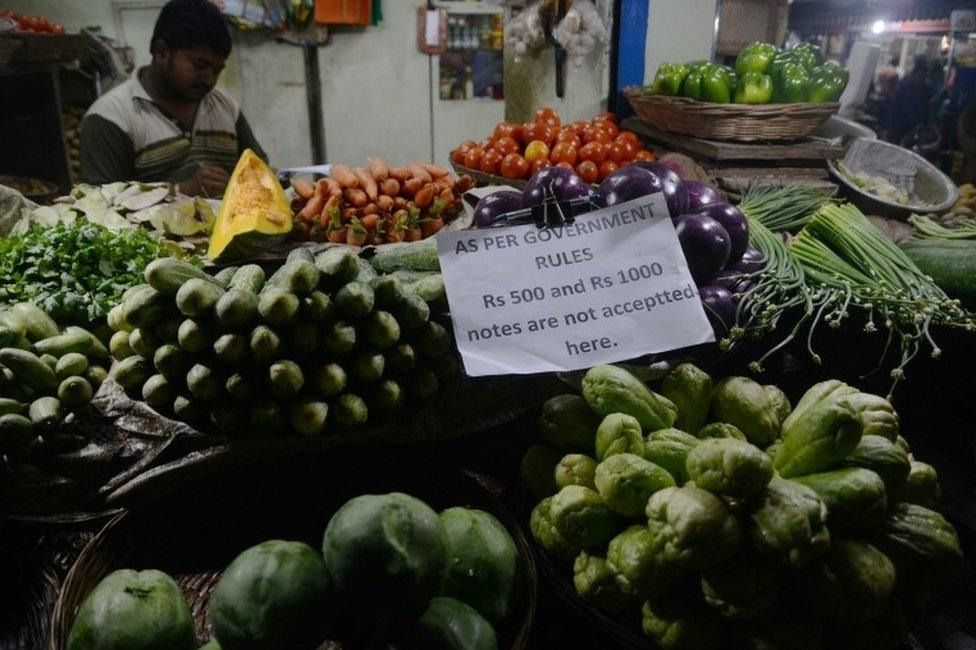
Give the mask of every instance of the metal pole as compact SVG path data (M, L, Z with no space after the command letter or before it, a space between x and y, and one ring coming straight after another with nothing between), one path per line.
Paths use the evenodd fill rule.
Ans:
M318 44L311 42L304 42L303 49L305 68L306 94L313 164L319 165L326 163L326 154L322 112L321 81L318 54Z

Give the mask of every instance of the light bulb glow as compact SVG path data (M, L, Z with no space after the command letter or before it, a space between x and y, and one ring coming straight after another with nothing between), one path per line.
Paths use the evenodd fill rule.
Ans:
M882 20L877 20L872 24L871 29L872 33L877 34L881 34L885 29L885 22Z

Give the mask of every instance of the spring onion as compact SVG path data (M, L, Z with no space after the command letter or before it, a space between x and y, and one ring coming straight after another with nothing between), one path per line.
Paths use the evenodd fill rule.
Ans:
M928 217L914 214L908 218L909 223L914 227L916 236L924 238L957 239L976 239L976 219L966 218L960 219L957 226L949 228Z
M776 186L761 186L754 184L747 188L738 207L745 213L758 220L771 231L795 231L805 225L810 218L825 203L832 200L825 194L823 189L799 184Z

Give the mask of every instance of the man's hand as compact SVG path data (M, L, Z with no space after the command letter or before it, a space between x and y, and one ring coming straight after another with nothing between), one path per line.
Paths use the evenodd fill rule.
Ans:
M229 174L222 168L210 165L201 165L193 177L186 181L179 183L179 188L181 193L192 196L202 196L208 198L221 198L229 181Z

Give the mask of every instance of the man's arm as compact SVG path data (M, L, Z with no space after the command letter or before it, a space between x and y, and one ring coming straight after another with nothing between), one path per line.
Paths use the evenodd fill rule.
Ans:
M247 148L250 148L266 162L268 160L267 155L256 139L243 113L240 111L236 123L236 135L238 143L238 156Z
M115 124L100 115L88 115L83 120L79 146L80 152L80 173L82 181L91 184L101 184L119 181L134 180L134 152L131 138Z

